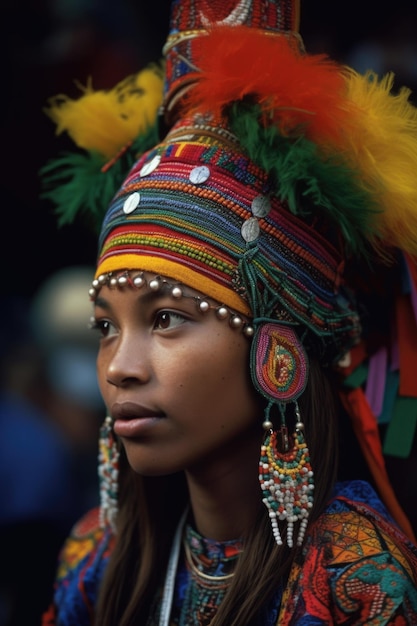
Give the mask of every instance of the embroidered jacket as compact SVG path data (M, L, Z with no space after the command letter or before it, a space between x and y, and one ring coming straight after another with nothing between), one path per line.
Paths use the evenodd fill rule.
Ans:
M396 526L371 487L362 480L338 484L333 497L325 511L307 532L302 549L292 569L283 595L277 594L278 601L265 608L265 617L261 626L315 626L335 624L358 626L365 624L400 626L417 624L417 549ZM98 524L98 510L92 510L78 523L62 549L59 561L53 604L43 617L42 626L90 626L93 622L94 607L101 579L114 544L114 536L108 531L100 530Z

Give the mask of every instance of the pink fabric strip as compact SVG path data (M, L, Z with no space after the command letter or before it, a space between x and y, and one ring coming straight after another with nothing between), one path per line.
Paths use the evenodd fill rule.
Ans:
M388 356L386 347L381 347L375 354L370 357L369 362L368 376L366 384L366 389L365 393L370 407L374 415L378 416L382 413L386 379Z

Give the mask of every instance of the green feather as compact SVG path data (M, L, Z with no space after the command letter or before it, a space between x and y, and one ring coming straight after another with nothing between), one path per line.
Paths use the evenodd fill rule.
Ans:
M276 195L288 204L290 211L299 216L310 219L315 218L312 212L327 216L341 231L351 251L364 253L367 247L366 240L377 234L375 224L374 215L380 210L368 194L354 182L359 175L345 164L341 156L322 157L317 146L301 134L297 137L283 137L275 126L265 126L260 123L261 113L258 104L235 102L229 110L229 121L232 132L236 135L251 159L268 173L274 181L276 188Z
M88 218L97 232L99 232L104 215L111 201L122 184L127 174L139 156L154 146L158 140L158 127L156 123L139 136L129 148L103 173L102 169L108 160L96 152L65 153L45 165L40 171L42 187L42 197L49 200L54 204L59 226L72 223L80 214Z

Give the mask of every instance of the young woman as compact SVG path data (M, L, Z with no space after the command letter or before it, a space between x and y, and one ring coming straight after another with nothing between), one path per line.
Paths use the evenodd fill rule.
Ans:
M240 3L225 17L225 6L178 0L172 4L171 29L165 49L164 139L140 154L111 202L101 226L97 270L89 293L94 305L94 326L100 337L97 366L100 387L108 412L100 438L101 509L89 512L74 529L61 554L53 603L43 621L44 625L192 625L410 624L417 622L417 551L411 526L397 502L385 471L375 418L363 389L351 379L367 364L374 375L391 336L381 322L389 319L395 301L398 321L410 313L413 287L402 291L398 276L415 277L417 206L411 183L417 154L417 115L405 92L390 96L390 82L357 76L325 58L305 55L297 32L298 6L290 2ZM396 146L383 132L371 133L375 117L396 129ZM369 321L375 299L384 304L377 328ZM401 185L396 184L395 159L401 162ZM404 324L396 327L398 341L404 345ZM405 333L414 332L415 320L409 315ZM394 371L394 343L386 363Z

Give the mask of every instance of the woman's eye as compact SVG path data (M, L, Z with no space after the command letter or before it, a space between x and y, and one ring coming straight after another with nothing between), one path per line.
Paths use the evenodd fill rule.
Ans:
M98 331L103 338L108 337L109 335L114 333L114 328L112 324L108 321L106 320L94 320L91 325L91 329L94 330Z
M154 328L158 330L166 330L175 328L183 324L186 320L184 316L180 314L168 311L162 311L158 312L155 319Z

